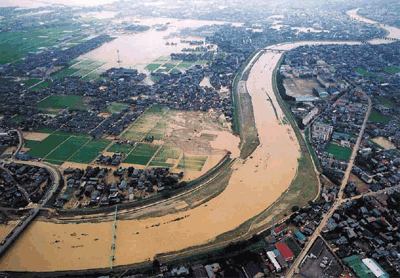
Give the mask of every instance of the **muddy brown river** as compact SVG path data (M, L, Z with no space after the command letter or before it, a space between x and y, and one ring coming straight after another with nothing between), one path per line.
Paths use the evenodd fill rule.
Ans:
M260 213L274 202L288 187L295 176L298 165L297 160L300 156L298 143L292 127L281 122L284 115L277 102L272 89L272 73L282 54L268 51L253 65L247 84L248 90L252 97L255 119L261 144L249 159L235 163L233 174L225 191L215 198L204 204L189 211L141 220L133 220L117 221L115 258L114 265L122 265L152 260L157 253L169 252L209 242L219 235L235 228L247 220ZM112 222L73 224L59 224L35 221L2 259L0 263L0 270L25 271L45 271L86 269L110 266ZM269 48L288 50L303 44L318 44L314 42L302 42L277 45ZM226 140L235 144L238 140ZM274 105L278 116L274 111ZM326 44L331 42L321 42Z

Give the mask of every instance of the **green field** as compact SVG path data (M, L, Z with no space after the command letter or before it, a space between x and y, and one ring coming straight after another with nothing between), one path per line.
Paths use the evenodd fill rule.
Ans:
M46 155L46 159L54 160L65 161L67 160L77 152L81 147L87 143L90 139L86 138L76 137L71 137L52 152L47 156Z
M37 91L41 89L46 88L52 84L52 82L50 81L45 81L43 82L42 82L38 84L31 88L33 89L30 90Z
M173 167L175 163L171 162L167 162L168 159L175 159L175 160L179 158L181 154L181 151L177 149L167 146L162 146L160 150L152 160L149 165L150 166L172 167Z
M372 74L368 72L364 69L360 68L355 68L354 70L359 73L366 77L371 76L372 76Z
M177 167L177 168L182 169L186 169L196 171L201 171L208 157L206 156L184 156L180 161Z
M122 112L125 108L129 107L129 105L124 103L113 102L110 106L108 106L106 110L103 112L114 113L118 113Z
M396 109L394 108L396 108L396 104L392 101L386 98L382 97L376 97L376 98L380 103L382 105L388 108Z
M126 159L125 162L126 163L144 165L146 165L150 160L156 152L158 150L159 146L152 145L143 143L138 143L136 146Z
M112 152L114 153L119 152L124 154L128 154L133 148L132 146L126 145L119 145L115 144L111 146L107 151L108 152Z
M159 66L160 68L161 64L150 64L146 66L146 70L147 69L150 71L155 71Z
M51 151L68 139L68 136L56 135L50 135L50 136L46 138L39 143L32 147L33 148L26 153L30 155L33 157L43 158L45 156Z
M179 64L179 67L186 69L188 69L192 66L193 62L183 62Z
M338 146L332 143L330 143L329 148L328 146L327 152L331 154L338 159L348 161L351 155L352 149L344 147Z
M64 161L54 160L48 159L44 159L44 161L52 164L60 166L61 165L65 162Z
M25 142L25 147L28 148L32 148L36 146L36 145L40 143L40 141L28 140L23 141Z
M24 81L23 82L25 87L29 87L41 81L39 80L41 79L37 79L33 78L35 79L31 79Z
M53 79L57 79L66 77L71 75L79 70L79 69L74 68L71 68L67 69L61 72L56 74L53 77L52 75Z
M92 140L88 143L75 154L72 158L68 159L68 161L80 163L89 163L95 159L112 141L110 140L105 140L99 139L101 140Z
M385 122L390 121L390 118L386 117L382 115L377 111L376 110L372 110L371 115L370 115L368 120L372 122Z
M81 27L77 25L71 25L69 26L60 27L54 28L45 28L38 30L29 30L29 32L24 31L18 32L6 32L0 33L1 50L0 51L0 65L25 57L30 52L40 51L40 48L53 46L59 43L57 39L66 35L65 31L71 31L75 32L77 28Z
M396 74L400 72L400 69L395 67L388 67L384 68L384 71L392 75Z
M162 147L158 153L157 154L155 158L159 157L166 158L177 159L180 157L181 153L182 152L178 149L172 147L166 146L162 146Z
M38 108L42 108L47 109L45 108L60 109L65 109L67 108L76 102L82 99L82 96L69 95L67 96L51 96L45 99L37 104Z
M153 106L147 110L141 117L137 119L131 127L123 134L122 139L127 140L136 141L140 141L146 136L148 137L154 135L153 130L158 123L162 120L165 114L169 111L168 108L161 106Z

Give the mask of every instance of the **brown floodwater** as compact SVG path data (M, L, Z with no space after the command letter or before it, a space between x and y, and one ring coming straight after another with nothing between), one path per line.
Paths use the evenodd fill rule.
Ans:
M174 36L184 28L193 28L215 24L220 25L225 24L242 25L239 23L232 23L217 21L208 21L187 19L183 20L170 18L124 18L121 20L115 20L115 22L124 21L129 21L133 24L152 26L168 24L168 29L164 31L156 31L155 27L145 32L133 34L110 34L117 36L117 39L103 45L98 48L79 57L79 59L92 59L106 63L101 69L106 69L119 66L117 50L119 50L119 54L121 62L121 67L130 68L135 68L139 70L144 70L147 65L162 56L166 57L165 62L168 61L168 56L172 53L180 53L183 48L195 48L186 43L181 43L181 38ZM204 38L186 37L185 40L200 40L204 41ZM167 42L173 42L178 45L166 45ZM162 64L163 62L155 62ZM133 23L136 21L140 23Z
M299 146L291 126L282 124L276 117L273 107L268 99L268 94L279 113L283 115L272 92L271 81L273 69L279 59L278 55L265 53L254 66L247 83L248 88L253 100L255 117L261 144L250 158L235 165L232 176L225 191L205 204L191 210L159 217L153 217L141 220L122 220L118 222L114 265L120 265L148 260L152 260L157 253L168 252L206 243L222 233L232 230L247 220L260 213L277 199L288 187L296 172L299 155ZM109 267L110 261L112 222L95 224L86 223L80 224L62 224L34 222L0 263L0 270L28 270L35 271L70 270L100 267ZM231 144L239 144L232 137Z

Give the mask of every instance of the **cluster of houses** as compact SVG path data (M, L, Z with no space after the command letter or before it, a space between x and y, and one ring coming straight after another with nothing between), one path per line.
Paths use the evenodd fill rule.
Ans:
M397 185L400 183L400 159L396 153L390 152L379 147L372 143L368 140L364 140L356 157L355 164L352 169L352 173L360 179L365 184L362 188L357 186L357 184L351 182L346 185L345 192L349 198L350 197L372 191L376 191Z
M88 52L97 48L103 44L115 39L105 34L102 34L91 39L86 40L79 44L75 45L63 50L53 49L49 49L38 52L29 53L27 57L25 57L23 63L6 64L0 71L2 74L9 75L11 74L19 76L40 77L45 77L48 72L47 70L57 67L64 67L70 61Z
M363 277L362 272L374 272L370 266L373 265L381 271L383 276L375 276L378 277L396 277L400 276L400 243L399 245L400 233L398 232L399 226L400 214L398 204L400 197L400 193L396 190L389 190L386 194L364 197L357 200L349 201L345 203L334 213L327 226L322 230L324 237L334 249L338 249L335 253L347 263L355 271L358 276ZM351 261L358 258L367 266L359 269L352 267ZM373 259L370 261L365 261L365 259ZM371 275L367 277L376 277Z
M88 166L85 170L76 168L76 169L69 168L63 171L67 181L67 186L58 196L57 201L54 205L58 208L62 208L68 202L75 204L80 207L91 206L105 206L112 205L127 201L139 200L153 196L158 193L173 190L179 187L178 178L181 177L170 172L168 168L152 168L144 170L136 169L132 167L126 168L121 167L114 171L107 168L92 167ZM98 163L107 162L105 156Z
M115 153L111 156L100 154L96 159L96 163L97 163L104 166L119 166L124 159L124 154L119 153Z
M5 168L7 171L0 169L1 174L0 181L0 201L4 207L8 207L17 208L24 207L29 203L25 195L30 195L30 201L37 203L42 199L50 185L49 180L50 180L49 173L43 168L33 166L11 163L13 164L5 164Z
M282 240L274 244L270 244L263 240L259 242L260 247L255 248L251 251L245 251L241 254L231 257L228 250L223 259L211 261L207 264L199 264L188 266L169 267L161 265L159 269L163 277L182 277L205 278L228 277L250 277L254 278L271 277L279 277L291 264L295 258L294 253L286 242L288 241L292 244L296 244L292 236L286 235L287 231L286 226L280 233Z
M8 148L18 146L19 142L18 132L12 132L0 129L0 155Z

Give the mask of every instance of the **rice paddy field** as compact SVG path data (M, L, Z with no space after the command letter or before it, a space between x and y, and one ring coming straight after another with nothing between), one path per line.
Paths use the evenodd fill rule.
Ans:
M159 106L154 106L149 109L138 119L135 122L122 136L122 140L136 141L140 141L145 138L153 135L154 134L153 130L162 119L169 110L168 108Z
M149 165L150 166L171 167L172 167L177 163L179 158L180 158L182 152L178 149L168 146L162 146L160 150L158 151L156 155L151 161Z
M65 161L69 160L77 151L87 143L88 143L90 139L77 137L73 137L71 136L61 145L53 151L50 154L46 156L47 159Z
M169 59L171 58L167 56L163 56L158 58L151 63L146 66L146 69L150 71L151 72L170 73L174 73L183 72L185 71L194 65L199 65L204 66L207 62L206 60L190 61L175 60Z
M208 157L206 156L191 156L185 155L180 161L177 167L177 168L182 169L186 169L196 171L201 171L204 166L204 165L206 162Z
M91 140L72 156L68 161L72 162L89 164L90 163L112 142L111 140L103 140L105 139L96 140L92 139L94 140Z
M56 148L69 138L69 136L59 135L50 135L50 136L41 141L36 143L27 153L33 157L43 158L44 157L50 152ZM33 144L31 141L30 145L32 146Z
M67 96L51 96L43 100L36 105L40 109L45 109L49 108L54 109L65 109L69 107L83 98L82 96L69 95Z
M132 164L143 165L147 165L151 159L161 146L142 143L138 143L125 160L125 163Z
M118 113L122 112L125 108L129 107L129 105L124 103L112 102L114 103L110 104L104 112L113 113Z
M181 170L185 169L195 172L201 172L206 165L211 168L214 160L207 160L212 155L222 155L226 151L213 152L210 144L216 140L219 133L212 134L216 131L220 131L222 127L213 121L206 113L177 111L161 106L152 106L128 128L119 140L137 142L133 144L117 144L105 139L96 140L87 134L74 134L45 129L36 132L50 135L41 139L27 140L25 145L28 154L34 157L41 158L45 161L57 165L67 162L86 164L92 164L99 155L103 153L109 154L120 152L126 156L123 162L124 168L130 164L145 167L167 167ZM85 98L73 96L65 97L58 97L54 96L41 102L40 106L49 109L78 107L85 104ZM125 104L116 102L110 105L107 112L118 112L125 108ZM199 132L204 125L209 132Z
M75 26L71 24L70 26L66 26L54 28L47 28L39 30L31 30L28 32L20 31L22 32L4 32L0 34L0 42L2 46L0 53L0 65L18 60L27 56L29 52L41 51L44 48L53 46L59 44L58 39L65 36L73 34L79 31L80 26Z
M129 154L132 150L134 147L126 145L120 145L114 144L106 151L110 152L115 153L119 152L125 154Z

